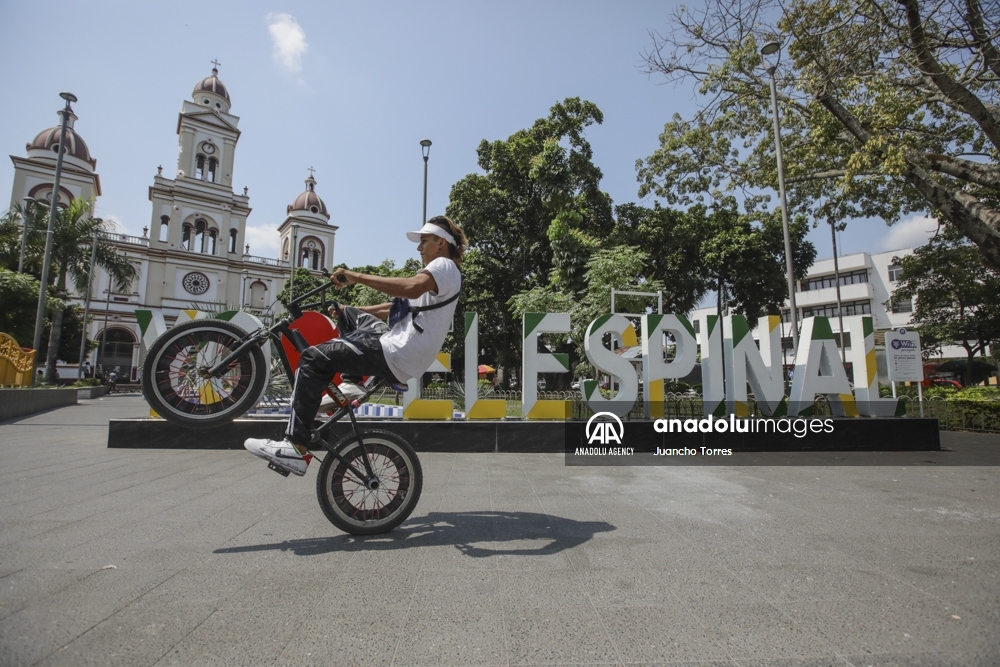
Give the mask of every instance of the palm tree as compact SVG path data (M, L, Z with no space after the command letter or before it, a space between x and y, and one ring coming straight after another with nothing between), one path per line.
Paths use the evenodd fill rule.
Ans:
M94 236L97 231L97 244L96 265L107 272L119 290L125 291L139 275L139 271L124 254L119 254L109 237L114 228L113 223L92 216L94 200L86 201L78 198L71 201L69 206L57 210L54 231L51 256L50 285L54 285L56 297L65 300L68 296L67 284L70 280L78 291L89 291L90 261ZM57 382L56 363L62 335L63 311L58 309L53 313L46 359L45 380L48 384ZM37 259L44 251L45 227L37 227L29 233L29 250Z

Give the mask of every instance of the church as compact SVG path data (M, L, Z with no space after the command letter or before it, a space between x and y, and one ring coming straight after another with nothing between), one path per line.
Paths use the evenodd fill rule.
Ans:
M310 172L303 191L287 206L284 220L278 227L280 257L272 258L249 255L245 229L251 210L246 187L241 194L233 191L232 176L240 134L238 117L231 113L231 98L215 67L209 76L199 81L181 107L176 130L179 138L177 168L173 178L164 175L160 166L147 193L151 204L150 220L140 236L113 233L110 238L119 251L138 267L140 276L127 292L121 292L99 268L90 281L90 321L85 335L99 344L87 357L95 368L118 369L122 381L137 381L140 368L139 345L141 334L135 310L160 310L169 326L181 311L192 309L215 312L242 307L260 315L269 308L291 275L292 265L317 271L334 266L335 227ZM58 196L53 194L60 125L41 131L26 147L25 157L11 156L15 170L10 206L21 204L26 199L55 201L63 207L76 198L91 199L102 195L96 160L74 126L78 117L70 113ZM59 373L63 379L77 378L77 365L59 363ZM74 294L69 301L83 308L87 294Z

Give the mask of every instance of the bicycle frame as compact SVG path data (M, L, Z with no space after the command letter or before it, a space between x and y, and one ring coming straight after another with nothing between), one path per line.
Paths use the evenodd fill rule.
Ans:
M312 442L319 442L328 452L347 466L360 479L364 479L368 489L377 489L378 483L354 413L353 408L366 400L376 391L385 386L385 379L378 379L363 397L339 408L326 423L312 431ZM224 374L231 364L242 357L253 346L262 346L269 340L273 341L284 371L290 382L294 383L295 373L281 343L281 336L285 337L300 354L310 347L300 332L290 328L302 315L304 311L311 310L317 306L325 310L327 303L325 291L333 285L326 283L292 300L287 306L289 316L283 318L267 329L260 329L249 334L235 350L203 373L210 377L218 377ZM324 437L344 415L349 416L353 430L361 447L364 474L343 456L334 450ZM301 302L320 293L320 301L299 306Z

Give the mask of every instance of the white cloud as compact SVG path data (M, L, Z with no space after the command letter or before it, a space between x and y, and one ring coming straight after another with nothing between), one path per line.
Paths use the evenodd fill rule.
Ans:
M288 72L294 74L300 73L302 69L302 57L308 48L304 32L293 16L285 13L267 15L268 27L273 43L272 58L277 62Z
M878 244L882 251L887 251L922 246L937 232L938 224L936 219L924 216L917 216L899 222L888 228L888 232L880 238Z
M279 236L276 230L272 227L255 227L247 225L246 230L246 241L250 246L250 254L260 257L272 258L277 258Z

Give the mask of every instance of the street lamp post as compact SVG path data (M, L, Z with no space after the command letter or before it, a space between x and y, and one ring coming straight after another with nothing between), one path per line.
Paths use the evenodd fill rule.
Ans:
M37 202L31 197L24 197L24 207L22 213L22 233L18 269L18 273L23 273L25 253L26 241L28 229L29 217L32 205Z
M246 283L250 272L246 269L241 270L242 281L241 302L241 309L245 307L246 303L245 295L246 291Z
M299 226L298 224L292 224L292 231L291 258L291 272L289 293L289 300L294 299L294 277L298 262L298 249L297 242Z
M794 271L793 267L790 236L784 180L783 161L776 91L775 74L780 55L781 43L772 41L765 44L760 51L763 56L778 55L773 64L768 66L766 70L769 76L776 150L779 191L781 202L783 230L791 322L791 329L794 349L797 355L798 348L797 305L796 306Z
M831 219L830 223L836 286L836 297L839 323L840 339L841 357L846 371L846 346L843 319L843 310L841 298L841 291L839 265L836 237L836 232L834 223Z
M83 366L85 359L85 353L87 337L87 324L89 313L93 272L94 265L96 261L97 248L99 231L95 228L93 236L92 254L88 271L87 290L85 300L85 310L83 318L83 330L79 354L78 380L82 379L83 375Z
M69 116L72 112L71 103L76 102L77 98L72 93L64 92L59 95L65 102L64 109L60 111L62 119L54 180L51 200L49 206L49 217L42 269L33 343L35 358L33 370L33 383L37 378L36 370L38 363L38 351L41 345L48 276L50 267L54 233L55 219L57 211L61 173L64 159L66 134ZM49 353L55 354L56 350L50 350Z
M427 187L428 167L429 151L432 144L431 140L425 138L420 141L424 166L423 200L423 213L422 224L426 222L427 218Z

